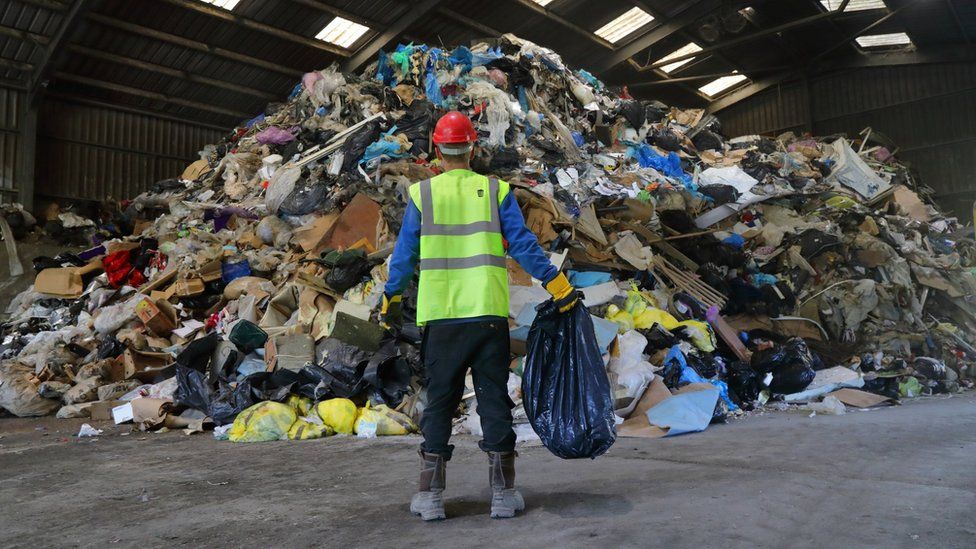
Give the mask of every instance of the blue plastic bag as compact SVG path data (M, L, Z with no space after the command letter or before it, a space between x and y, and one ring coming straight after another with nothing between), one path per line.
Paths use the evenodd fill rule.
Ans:
M616 436L614 416L613 395L599 348L590 314L580 300L567 313L560 313L557 305L552 299L539 306L539 312L530 329L527 342L528 352L522 379L523 403L529 422L545 446L555 455L565 459L595 458L606 452L614 443Z
M436 106L442 106L443 102L443 97L441 91L441 89L436 76L432 70L426 73L425 86L427 99Z

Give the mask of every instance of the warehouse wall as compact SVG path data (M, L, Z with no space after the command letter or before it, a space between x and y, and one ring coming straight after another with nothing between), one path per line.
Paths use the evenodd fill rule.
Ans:
M898 158L914 167L923 182L936 190L943 206L965 215L976 196L976 63L937 64L867 68L829 74L765 91L717 113L728 136L754 133L775 134L786 131L812 131L816 136L843 132L853 136L868 126L890 137L900 148Z
M204 145L218 141L225 133L211 127L57 99L45 98L39 113L36 185L35 193L39 198L100 200L106 197L121 199L134 197L156 181L179 176L188 163L198 159L197 153Z
M18 164L20 120L24 99L24 94L16 90L0 87L0 201L5 202L15 201L17 197L8 191L16 188L16 182L20 170Z

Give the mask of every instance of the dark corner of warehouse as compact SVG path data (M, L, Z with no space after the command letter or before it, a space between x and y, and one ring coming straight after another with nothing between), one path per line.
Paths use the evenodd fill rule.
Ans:
M308 545L313 538L359 546L429 539L424 522L444 520L440 545L474 546L480 531L501 545L666 544L678 546L907 545L962 546L971 543L976 399L976 0L0 0L0 456L0 545L137 545L146 535L194 545Z

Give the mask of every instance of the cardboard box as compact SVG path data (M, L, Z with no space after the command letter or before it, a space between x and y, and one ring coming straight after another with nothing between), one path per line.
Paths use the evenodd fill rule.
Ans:
M167 301L162 299L154 301L147 297L142 299L136 304L135 311L137 316L154 335L162 337L168 337L178 325L178 318L176 309Z
M191 278L189 279L179 280L172 286L173 295L180 297L186 297L198 295L203 293L205 289L205 281L201 278Z
M307 334L282 334L268 339L265 345L265 358L269 372L277 368L299 372L307 362L314 362L315 344L311 336Z
M173 357L167 353L143 352L127 348L123 355L126 379L136 379L145 383L155 383L172 376L175 370Z
M98 401L91 403L90 412L92 421L106 421L113 420L112 410L117 407L123 404L123 401L117 400L108 400L104 401Z

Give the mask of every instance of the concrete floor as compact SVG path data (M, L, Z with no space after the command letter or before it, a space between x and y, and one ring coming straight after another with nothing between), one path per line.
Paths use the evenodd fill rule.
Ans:
M467 546L538 547L974 547L976 540L976 395L928 398L887 409L811 418L799 413L770 413L673 439L620 439L607 455L594 461L562 461L538 446L522 448L518 474L528 507L526 515L503 522L487 518L486 463L471 437L463 437L448 472L447 522L424 524L407 513L407 502L416 486L416 437L369 440L338 438L314 441L241 444L214 441L210 435L129 433L130 427L103 425L107 432L97 439L73 438L81 421L0 419L0 547L115 545L413 547Z

